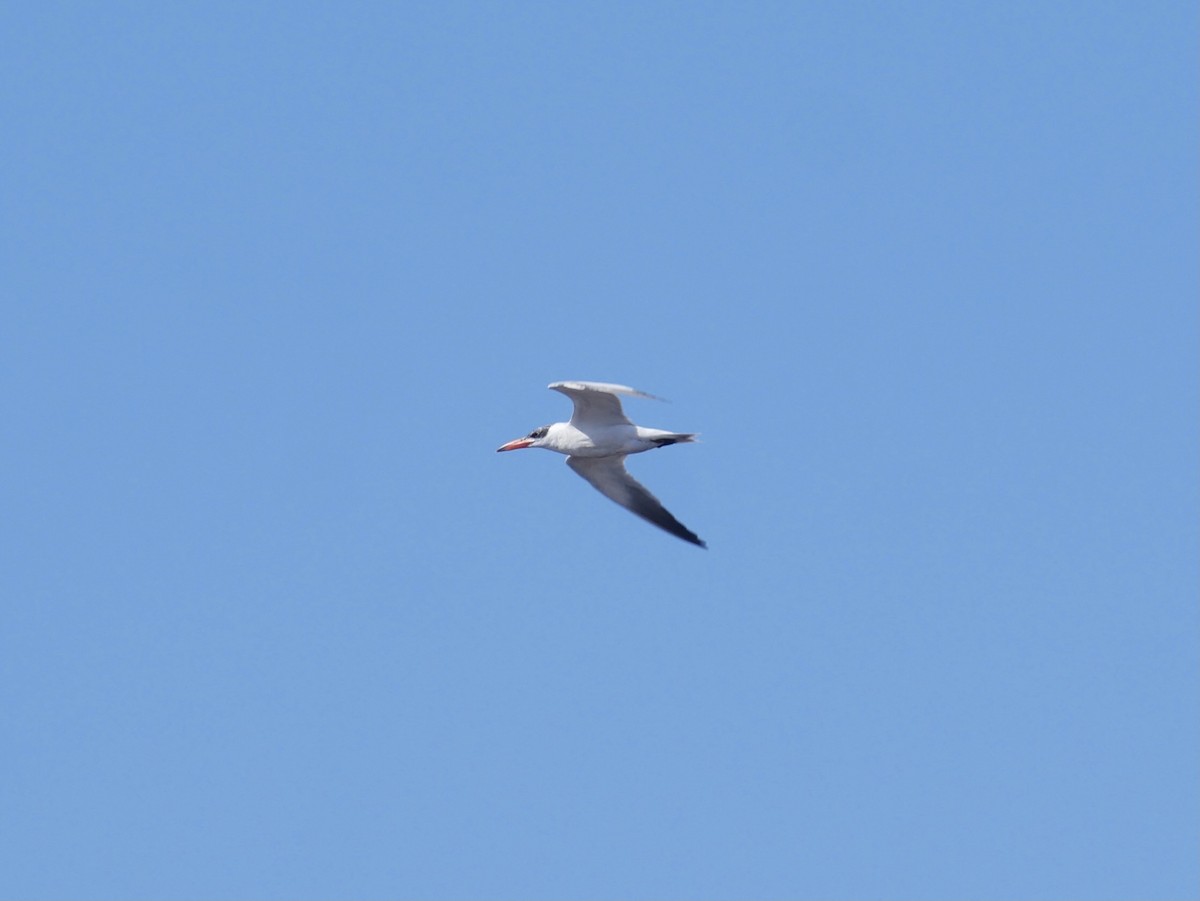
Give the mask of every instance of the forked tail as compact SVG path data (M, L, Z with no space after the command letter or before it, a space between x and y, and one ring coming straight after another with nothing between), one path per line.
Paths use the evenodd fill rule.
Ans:
M651 439L656 446L660 448L678 443L692 443L696 441L697 433L670 433L659 436L656 436Z

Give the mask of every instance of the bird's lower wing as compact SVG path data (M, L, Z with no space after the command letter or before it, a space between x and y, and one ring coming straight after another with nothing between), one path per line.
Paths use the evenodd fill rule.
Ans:
M679 538L702 547L706 547L704 542L666 510L659 500L629 474L624 465L624 455L592 458L567 457L567 465L607 497L639 516Z

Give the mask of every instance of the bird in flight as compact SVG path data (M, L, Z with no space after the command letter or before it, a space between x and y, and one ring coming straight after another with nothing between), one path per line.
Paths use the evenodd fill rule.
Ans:
M624 461L628 455L674 444L694 442L696 435L635 426L624 414L619 395L659 399L626 386L596 382L568 381L552 383L548 387L569 397L575 406L570 420L540 427L523 437L510 441L498 448L499 452L535 447L548 449L567 456L566 464L607 497L634 513L675 536L701 547L706 543L676 519L653 494L628 474Z

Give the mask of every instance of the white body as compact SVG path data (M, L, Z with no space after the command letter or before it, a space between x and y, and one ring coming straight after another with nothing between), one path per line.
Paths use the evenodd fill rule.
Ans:
M560 422L549 425L546 436L533 445L569 456L597 457L634 454L657 448L662 445L654 440L677 437L677 433L628 424L597 424L585 425L583 429L569 422Z

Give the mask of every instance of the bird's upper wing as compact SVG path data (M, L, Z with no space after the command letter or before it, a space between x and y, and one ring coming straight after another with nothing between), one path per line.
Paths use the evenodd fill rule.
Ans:
M623 411L618 395L633 396L658 399L651 395L626 386L597 382L567 381L549 384L549 388L560 392L573 400L574 408L570 422L577 427L587 425L598 426L632 424Z
M625 468L623 455L589 458L569 456L566 461L569 467L585 479L603 494L632 512L679 538L705 548L705 543L667 511L660 501L642 485L630 476Z

